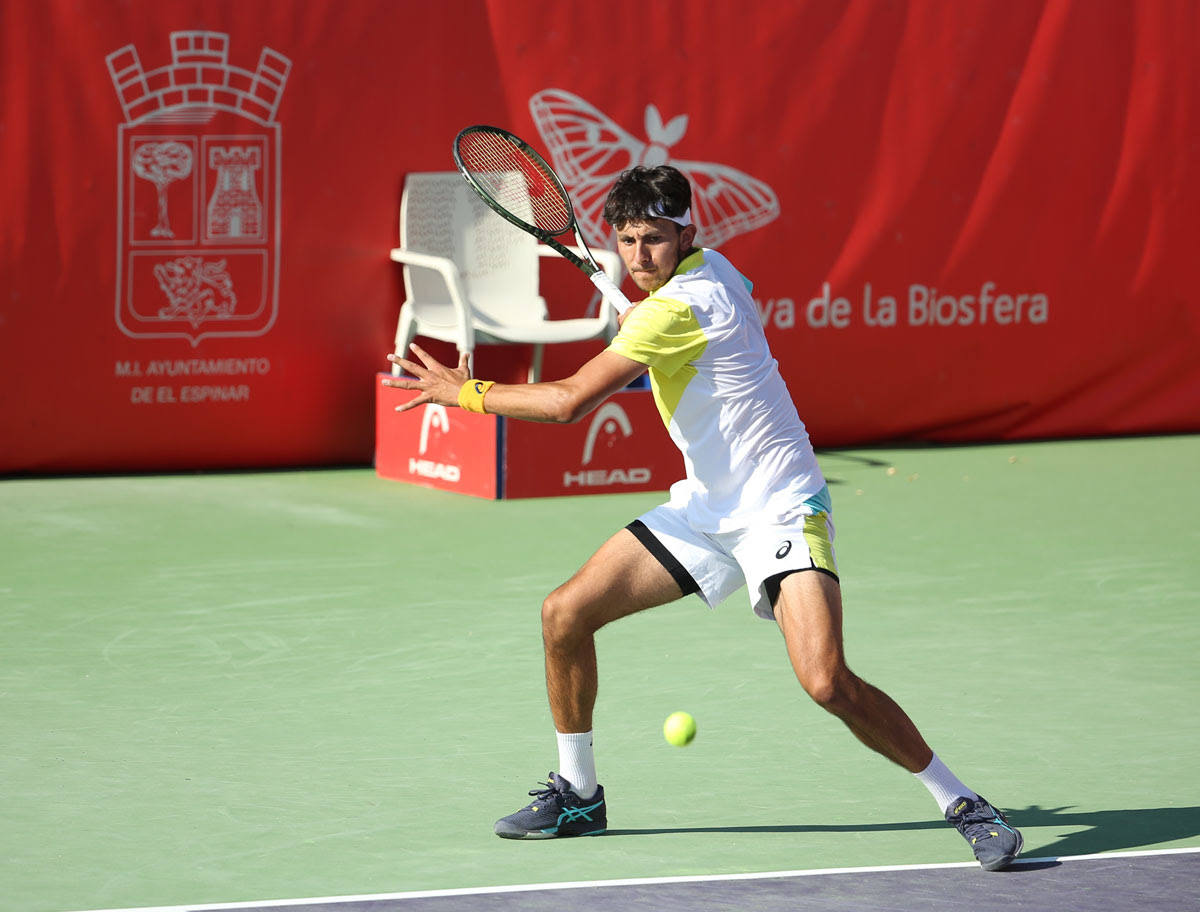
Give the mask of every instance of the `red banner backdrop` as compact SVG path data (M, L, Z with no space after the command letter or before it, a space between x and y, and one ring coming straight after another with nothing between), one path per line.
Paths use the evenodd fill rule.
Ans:
M544 4L521 0L427 3L374 0L253 3L0 0L0 290L0 472L367 463L373 451L374 373L385 365L402 291L398 267L386 256L396 240L399 192L406 172L451 169L450 140L463 124L488 121L514 129L548 154L567 182L596 241L607 239L597 210L616 172L629 164L671 161L693 177L703 244L717 245L750 277L773 348L816 443L825 446L907 437L950 441L1200 430L1200 227L1200 7L1191 0L908 0L817 1L754 5L724 0L687 7L616 0L598 8L561 4L547 25ZM591 290L571 269L546 268L552 310L566 317ZM525 351L482 351L479 369L501 378L521 377ZM546 375L566 373L598 346L571 345L547 353Z

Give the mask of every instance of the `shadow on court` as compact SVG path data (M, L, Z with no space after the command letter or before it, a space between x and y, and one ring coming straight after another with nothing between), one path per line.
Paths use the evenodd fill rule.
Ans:
M1200 807L1137 809L1073 812L1070 807L1044 808L1035 805L1022 809L1004 811L1012 824L1026 830L1025 855L1049 854L1058 856L1079 855L1134 849L1165 843L1200 835ZM610 829L604 838L676 834L831 833L860 833L927 830L947 827L942 820L906 822L849 824L812 824L622 829ZM1049 841L1035 842L1029 830L1056 827L1073 830Z
M1167 843L1200 835L1200 807L1132 809L1074 812L1070 807L1050 808L1032 807L1005 813L1017 827L1038 828L1086 828L1064 834L1056 841L1036 846L1026 843L1026 854L1042 854L1044 849L1050 854L1062 856L1079 855L1134 849Z
M847 483L846 479L841 475L841 471L852 471L857 468L884 468L892 463L886 458L879 458L859 452L850 452L838 450L818 450L817 455L828 484L832 486L842 485Z

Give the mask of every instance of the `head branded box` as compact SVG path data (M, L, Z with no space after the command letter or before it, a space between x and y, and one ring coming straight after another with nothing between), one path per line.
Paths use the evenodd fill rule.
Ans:
M664 490L684 475L682 458L668 434L648 389L630 389L619 392L578 423L567 425L526 422L429 404L398 414L394 407L412 399L416 394L383 386L386 373L378 374L376 386L376 472L380 477L491 499L500 499Z

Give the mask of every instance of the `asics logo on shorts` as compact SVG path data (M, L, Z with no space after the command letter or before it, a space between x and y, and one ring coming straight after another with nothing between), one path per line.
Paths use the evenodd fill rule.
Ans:
M775 555L777 559L781 559L787 556L791 549L792 545L791 540L784 542L782 546L777 551Z

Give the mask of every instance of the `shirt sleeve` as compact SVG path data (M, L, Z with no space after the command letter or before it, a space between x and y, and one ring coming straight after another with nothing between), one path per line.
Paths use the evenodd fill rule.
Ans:
M669 377L685 365L697 359L705 349L707 341L691 308L677 300L651 296L634 308L624 322L619 333L610 345L609 350L655 369Z

